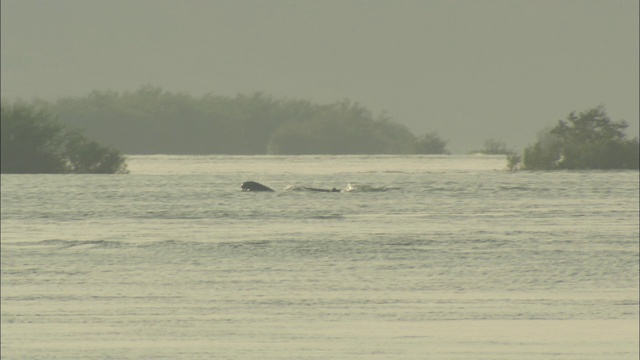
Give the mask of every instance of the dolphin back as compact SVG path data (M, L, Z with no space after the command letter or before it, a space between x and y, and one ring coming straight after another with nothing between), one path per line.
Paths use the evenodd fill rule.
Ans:
M273 192L274 190L264 185L257 182L251 181L247 181L241 184L242 191L262 191Z

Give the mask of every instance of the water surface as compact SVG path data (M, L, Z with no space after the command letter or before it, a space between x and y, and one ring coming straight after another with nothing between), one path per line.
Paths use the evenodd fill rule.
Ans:
M130 156L128 175L2 175L2 358L64 358L373 359L638 359L638 202L638 171L507 172L503 156ZM284 190L296 184L321 188L345 188L358 184L361 191L326 193ZM259 181L277 191L269 194L240 192L240 183L249 180ZM365 191L386 186L388 191Z

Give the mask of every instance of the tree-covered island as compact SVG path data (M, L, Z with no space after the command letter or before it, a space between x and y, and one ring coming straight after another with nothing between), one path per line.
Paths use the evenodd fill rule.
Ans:
M625 121L612 121L606 113L605 107L601 105L578 114L574 112L569 114L566 120L559 120L557 125L553 128L539 132L536 143L524 149L522 156L513 154L508 156L509 168L513 169L519 167L526 170L574 170L597 169L639 169L639 145L638 138L628 139L624 131L628 126Z
M127 173L125 159L121 154L236 154L243 155L266 154L290 155L307 154L446 154L446 142L434 132L417 138L403 125L393 121L385 115L373 116L369 110L348 100L325 105L315 104L305 100L277 99L262 93L229 97L209 94L199 98L184 94L167 92L159 88L147 86L133 92L94 91L84 97L67 97L53 102L35 100L28 104L21 102L13 104L2 101L2 173Z
M1 125L1 173L69 173L102 174L127 173L126 159L116 150L99 144L88 139L77 130L68 130L53 119L51 115L44 111L38 110L35 106L19 103L7 105L2 104L0 121Z

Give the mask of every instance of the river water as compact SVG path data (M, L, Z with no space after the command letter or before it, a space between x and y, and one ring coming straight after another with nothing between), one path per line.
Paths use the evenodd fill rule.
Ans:
M502 156L130 156L128 175L2 175L1 250L1 355L3 359L139 358L165 359L637 359L639 307L639 175L638 171L508 172ZM240 184L251 179L273 188L276 192L241 192ZM287 190L296 185L354 190L332 193Z

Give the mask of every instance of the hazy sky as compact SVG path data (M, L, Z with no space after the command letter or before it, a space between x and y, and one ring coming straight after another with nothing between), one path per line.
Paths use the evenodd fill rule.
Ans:
M173 92L185 92L198 96L210 92L225 95L263 91L276 97L301 98L324 104L348 98L378 113L385 111L392 119L405 124L417 134L436 130L449 144L448 148L457 153L481 147L484 140L491 137L505 141L508 146L520 148L534 141L537 131L576 111L604 104L613 120L625 119L630 125L629 134L637 137L639 113L639 1L635 0L265 0L1 0L1 89L3 98L48 99L86 94L94 89L124 91L136 90L142 85L156 85Z

